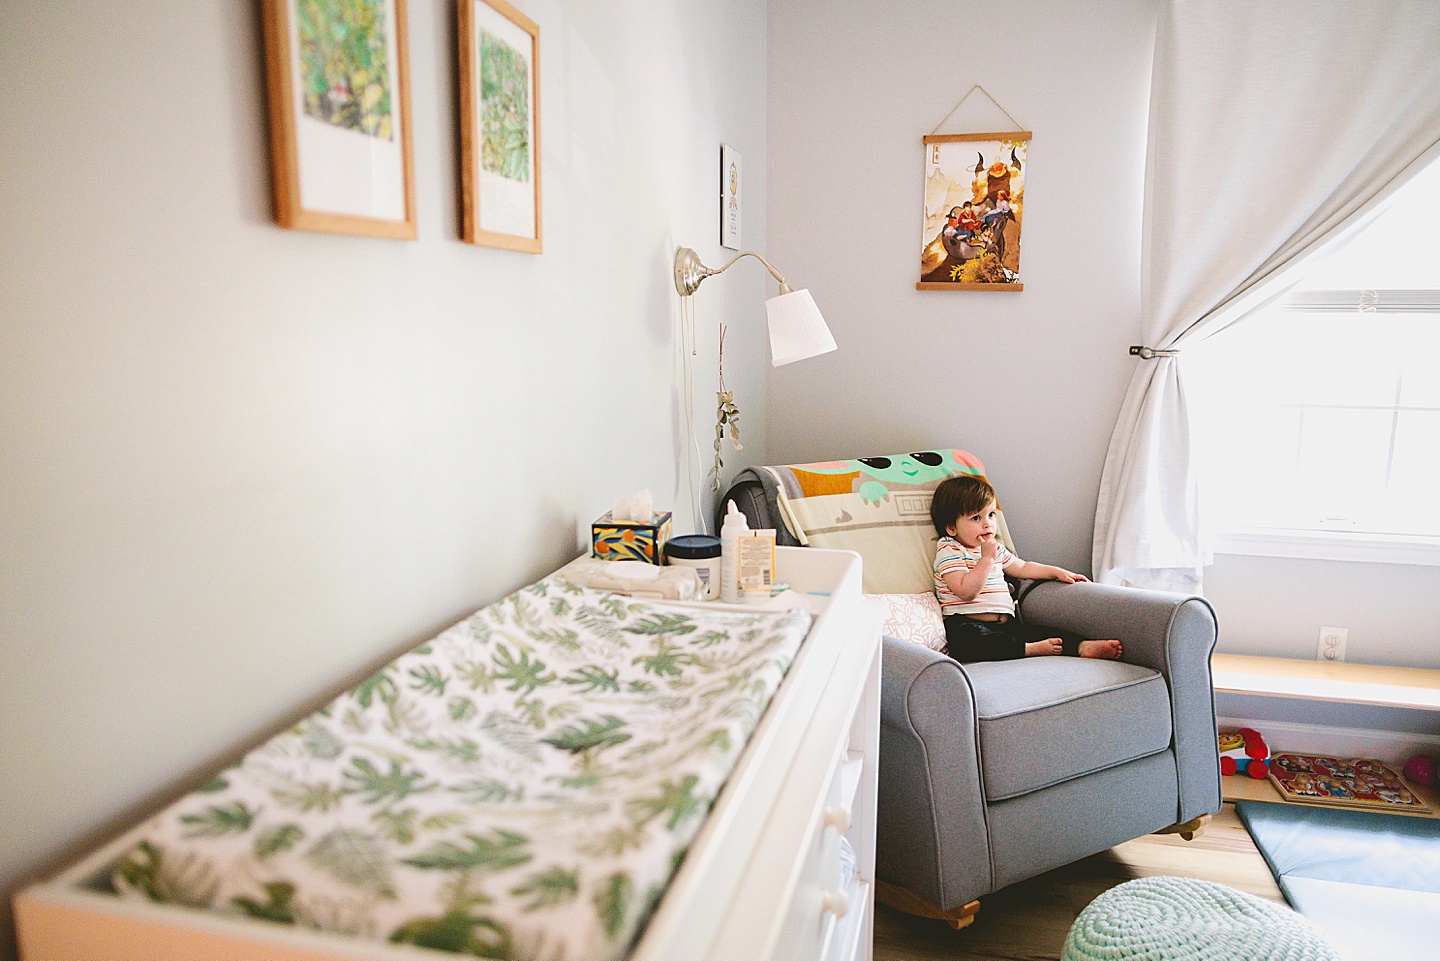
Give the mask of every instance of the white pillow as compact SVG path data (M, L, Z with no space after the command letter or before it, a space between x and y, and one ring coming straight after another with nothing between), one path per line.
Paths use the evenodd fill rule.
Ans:
M943 652L947 643L942 615L938 600L932 592L909 594L865 594L869 602L879 606L885 616L881 634Z

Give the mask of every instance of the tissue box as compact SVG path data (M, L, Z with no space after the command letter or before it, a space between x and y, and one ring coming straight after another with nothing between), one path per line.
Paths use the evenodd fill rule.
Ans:
M613 519L612 512L608 512L592 524L592 556L608 560L636 560L658 565L662 564L664 548L670 537L672 513L668 511L655 513L649 524L633 521L618 521Z

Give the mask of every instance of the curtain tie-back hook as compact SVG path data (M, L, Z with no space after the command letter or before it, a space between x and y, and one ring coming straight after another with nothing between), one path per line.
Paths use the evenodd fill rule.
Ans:
M1178 356L1181 352L1177 349L1156 349L1139 345L1133 345L1129 347L1129 354L1132 356L1138 356L1145 360L1149 360L1159 357Z

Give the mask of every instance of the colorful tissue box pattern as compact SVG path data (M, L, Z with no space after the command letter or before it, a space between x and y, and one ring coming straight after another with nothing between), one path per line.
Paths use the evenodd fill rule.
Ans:
M617 521L612 518L612 513L608 512L592 524L592 552L595 557L610 560L636 560L658 565L662 564L664 548L671 535L672 512L656 512L651 523L646 524L635 521Z

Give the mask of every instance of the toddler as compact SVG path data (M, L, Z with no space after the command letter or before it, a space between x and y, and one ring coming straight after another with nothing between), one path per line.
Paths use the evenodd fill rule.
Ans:
M930 512L939 539L934 564L934 589L941 606L947 638L946 653L959 662L994 661L1055 654L1095 658L1119 659L1123 648L1118 640L1088 640L1070 632L1022 624L1014 618L1014 603L1005 580L1006 574L1023 579L1055 579L1067 584L1087 580L1084 576L1053 566L1024 561L1009 551L997 540L998 511L995 490L983 477L962 474L943 481L936 489Z

